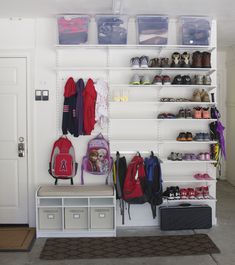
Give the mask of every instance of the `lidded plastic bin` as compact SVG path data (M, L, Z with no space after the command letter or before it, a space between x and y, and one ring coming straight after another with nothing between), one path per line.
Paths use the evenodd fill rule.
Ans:
M137 16L137 29L138 27L137 36L137 42L138 44L147 45L166 45L168 41L168 16L150 15L140 15L142 16Z
M181 35L181 44L184 45L210 45L211 29L211 17L196 17L182 16L180 17Z
M88 28L90 19L88 15L59 15L58 17L57 15L58 34L58 38L59 44L64 45L71 45L82 44L87 43L88 39Z
M127 39L128 21L128 17L124 15L96 15L97 30L98 36L98 44L108 44L106 45L113 44L127 44Z

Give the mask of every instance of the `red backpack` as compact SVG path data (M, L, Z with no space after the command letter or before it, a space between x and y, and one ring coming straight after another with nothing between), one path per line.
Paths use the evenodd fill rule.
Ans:
M146 182L146 178L144 166L144 161L142 157L140 156L134 156L128 166L123 189L123 199L130 204L142 204L146 202L147 202L146 195L145 197L144 190L144 186Z
M73 184L73 179L72 179L76 174L78 165L75 160L75 153L74 148L71 142L67 137L63 136L56 140L55 143L54 143L50 159L48 172L54 179L55 177L55 186L57 183L58 179L70 179L71 183L72 186Z

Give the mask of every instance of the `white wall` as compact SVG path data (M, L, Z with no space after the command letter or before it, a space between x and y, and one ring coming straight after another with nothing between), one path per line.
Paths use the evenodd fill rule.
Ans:
M1 52L8 51L13 51L21 54L24 50L29 51L31 60L30 64L29 101L29 113L30 111L29 122L30 145L29 147L30 155L29 176L30 188L29 193L30 213L30 225L35 225L35 218L34 199L33 195L38 185L44 183L53 183L53 179L49 175L47 171L48 167L49 157L52 145L54 141L58 136L57 110L56 99L56 71L55 73L56 59L55 45L56 43L56 23L55 19L42 18L40 19L24 19L20 20L0 19L0 46ZM218 81L221 95L226 95L226 65L225 67L226 53L223 51L218 51ZM49 89L49 101L34 101L34 89ZM219 104L222 114L226 115L225 104L225 98L219 100ZM82 137L78 140L78 146L86 146L87 139ZM85 151L80 149L78 159L79 163L81 157ZM75 182L79 183L79 178L75 177ZM235 92L233 95L235 101ZM225 171L223 166L223 173Z

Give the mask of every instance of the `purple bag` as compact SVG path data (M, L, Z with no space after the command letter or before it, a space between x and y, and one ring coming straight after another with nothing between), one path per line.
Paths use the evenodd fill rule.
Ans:
M104 138L102 134L100 132L95 138L91 139L88 143L86 156L83 157L81 168L81 184L84 184L83 171L85 171L91 174L98 175L106 175L107 173L106 183L107 185L108 181L108 177L110 172L111 172L113 161L112 157L110 155L110 150L108 141Z

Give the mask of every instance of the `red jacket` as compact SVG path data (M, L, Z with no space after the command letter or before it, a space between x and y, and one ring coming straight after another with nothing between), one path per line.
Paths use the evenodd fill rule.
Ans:
M84 131L86 135L90 135L92 130L94 129L95 121L95 107L97 94L95 89L93 80L91 79L89 79L86 84L85 88L83 92L84 111L83 115L84 119Z

